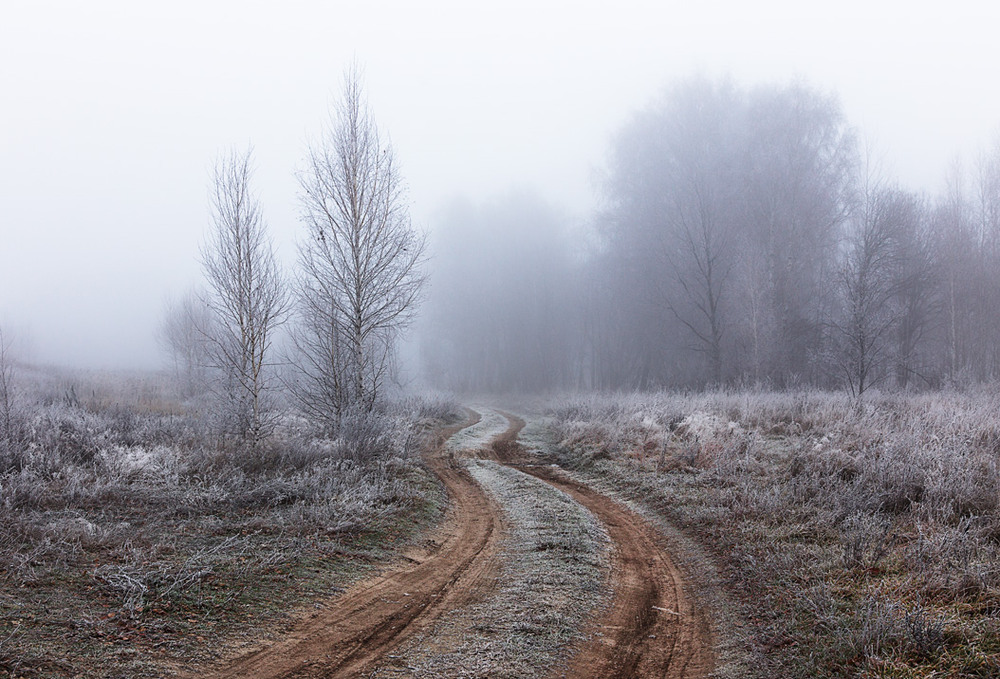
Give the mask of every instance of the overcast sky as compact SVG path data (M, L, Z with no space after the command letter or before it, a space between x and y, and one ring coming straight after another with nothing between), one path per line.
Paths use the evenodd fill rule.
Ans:
M1000 132L1000 10L994 2L631 2L329 2L290 0L283 2L140 2L4 0L0 28L0 323L17 333L35 361L99 367L154 367L162 360L153 335L167 301L199 282L198 250L208 224L207 179L216 155L229 147L255 145L258 189L282 259L292 264L299 231L294 174L309 139L319 134L347 65L355 58L365 70L369 99L377 120L391 137L410 189L413 221L430 230L437 207L456 195L481 200L514 187L533 188L569 214L584 218L594 205L593 179L615 130L671 82L694 75L730 76L742 85L800 80L839 97L849 120L883 152L888 169L908 188L937 192L955 156L971 159Z

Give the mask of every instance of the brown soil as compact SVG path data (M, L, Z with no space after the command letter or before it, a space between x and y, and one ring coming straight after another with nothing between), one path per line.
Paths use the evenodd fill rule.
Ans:
M444 441L456 432L477 422L480 415L470 412L470 420L445 432L426 455L428 465L443 481L453 504L444 525L424 548L408 554L405 564L375 578L363 581L327 603L329 607L304 620L288 637L230 662L222 671L197 675L222 678L333 677L358 676L371 669L378 660L413 634L425 628L444 612L461 606L489 591L497 567L494 558L501 530L499 509L487 498L453 454L445 452Z
M446 432L427 455L427 463L446 486L453 505L447 520L427 550L409 555L409 562L378 577L364 581L328 603L329 607L306 619L285 639L237 659L211 677L344 677L365 675L406 639L425 629L444 613L488 594L496 573L496 553L502 529L500 509L491 502L452 453L445 452L444 441L455 432L478 421L479 415L471 412L469 421ZM588 639L570 659L568 672L559 675L578 678L660 677L670 679L706 677L713 667L713 647L707 618L696 606L681 573L668 556L655 529L635 512L575 481L554 467L528 464L516 439L524 420L504 413L512 425L480 454L518 468L561 489L588 508L603 522L614 544L613 575L614 601L592 626Z
M611 499L571 479L555 466L527 464L515 437L497 440L491 448L497 459L562 489L595 514L605 526L614 546L612 583L615 594L614 602L590 630L589 639L571 659L569 672L560 676L601 679L661 677L667 679L691 679L708 676L714 664L712 637L707 616L699 609L685 586L684 576L669 557L656 530L642 517ZM525 425L521 419L504 412L517 432Z

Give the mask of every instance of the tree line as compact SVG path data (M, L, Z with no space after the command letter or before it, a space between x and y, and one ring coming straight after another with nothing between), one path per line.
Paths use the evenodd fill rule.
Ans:
M727 81L697 79L677 84L628 120L614 136L600 181L601 207L585 231L569 229L565 219L536 195L512 194L480 206L456 203L441 219L423 354L432 381L452 388L509 390L563 388L634 389L744 385L844 387L857 396L872 388L929 388L1000 378L1000 145L982 154L970 169L952 168L943 194L933 197L905 190L890 178L845 119L836 98L801 84L744 88Z

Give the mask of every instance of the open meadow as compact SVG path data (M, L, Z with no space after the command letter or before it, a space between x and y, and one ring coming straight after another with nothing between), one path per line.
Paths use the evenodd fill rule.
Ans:
M254 450L241 449L218 437L205 403L181 402L158 376L23 371L10 427L0 430L0 668L10 676L159 676L190 662L206 661L279 632L290 624L289 614L310 601L326 599L392 556L393 550L441 514L444 497L437 481L423 466L418 455L427 435L445 420L460 416L448 403L408 402L351 422L336 439L323 437L294 415L285 415L270 441Z
M760 677L996 677L1000 671L1000 397L986 388L971 391L874 396L861 404L845 395L813 391L581 396L553 406L552 458L591 482L647 508L708 550L719 569L738 622L729 626L741 636L734 642Z

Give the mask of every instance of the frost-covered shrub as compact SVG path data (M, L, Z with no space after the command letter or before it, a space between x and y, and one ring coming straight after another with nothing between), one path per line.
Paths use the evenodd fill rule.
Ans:
M788 491L798 502L809 500L832 508L840 519L859 511L893 514L912 512L954 523L964 517L996 514L1000 508L1000 399L990 392L962 394L877 395L861 409L841 394L808 393L718 393L702 394L654 394L584 398L553 410L564 448L579 451L581 459L622 458L664 454L728 476L742 474L753 468L753 458L770 447L754 443L779 438L795 443L790 456L779 465L787 470Z
M876 568L889 552L895 539L892 522L885 516L860 512L849 516L843 523L842 527L845 565L849 568L870 569Z
M461 421L465 416L465 411L454 397L441 394L431 394L417 398L409 398L400 401L389 411L398 416L403 416L423 424L434 423L444 423L449 424Z
M677 434L689 437L699 441L711 441L744 433L743 429L737 422L729 421L722 417L702 411L695 411L684 418L678 423L675 429Z
M925 592L953 596L968 597L1000 587L1000 544L991 533L992 524L989 520L967 517L954 525L920 521L916 525L917 537L907 546L906 555L911 569L919 578Z
M153 568L123 546L126 542L143 551L151 546L139 542L167 526L183 526L212 535L232 530L277 533L288 536L345 535L380 528L426 500L428 485L416 452L423 434L443 417L453 417L461 411L443 398L429 404L417 400L346 418L337 437L318 437L305 420L291 412L284 417L273 438L258 447L242 447L217 439L208 418L165 401L145 382L115 386L99 380L85 388L69 387L45 374L31 390L36 400L24 412L23 434L15 443L0 445L0 571L19 581L39 577L87 554L99 553L104 569L94 574L107 590L120 593L128 609L157 587L155 570L171 561L152 556Z

